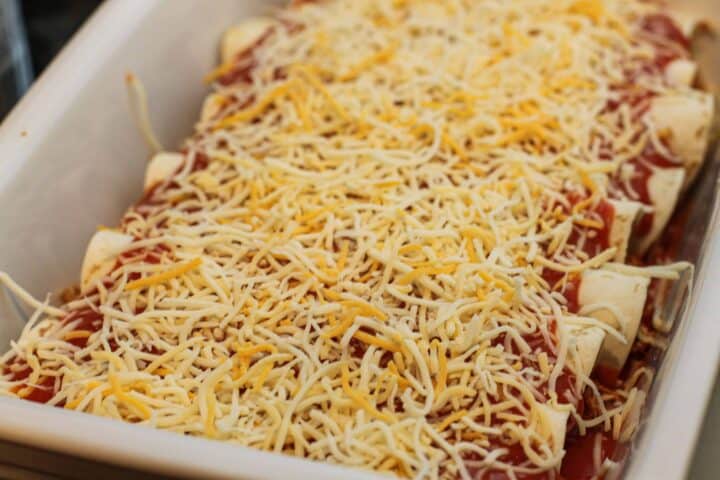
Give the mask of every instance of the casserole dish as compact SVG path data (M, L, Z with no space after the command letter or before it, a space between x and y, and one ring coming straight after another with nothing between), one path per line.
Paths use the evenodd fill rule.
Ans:
M65 266L55 265L60 246L67 242L68 248L78 240L73 236L84 220L93 221L93 209L102 206L103 202L107 202L108 211L114 205L126 204L113 197L113 192L102 192L101 196L87 191L86 185L97 185L105 182L98 182L97 174L101 171L107 177L108 185L112 185L112 179L128 179L124 166L119 163L120 158L143 158L140 153L125 149L122 153L111 151L114 144L121 148L132 143L130 135L132 130L118 130L123 124L117 112L111 111L122 104L119 98L115 101L116 96L101 94L102 89L95 87L111 85L112 81L103 75L98 78L91 79L84 91L91 95L88 100L98 99L95 105L103 105L99 110L90 114L87 110L79 109L80 105L86 97L81 95L67 112L57 111L58 116L64 114L61 121L54 122L50 115L50 124L54 127L61 125L73 125L81 131L86 124L91 135L99 140L95 149L87 147L93 146L93 142L88 142L79 135L71 135L51 129L47 141L42 143L29 158L25 164L21 164L22 152L15 152L7 155L10 175L15 175L19 180L14 184L8 183L8 189L2 193L8 197L5 206L8 212L24 212L23 216L8 213L9 221L4 223L9 227L8 231L17 232L28 235L27 239L20 236L9 238L5 252L12 252L14 257L2 266L16 277L22 284L33 285L33 293L41 295L43 291L54 290L63 283L53 281L53 276L60 276L65 270ZM53 152L61 153L60 158L52 167L66 171L72 170L68 166L75 162L79 164L89 158L97 159L106 156L112 158L117 172L107 168L105 164L95 163L96 173L86 168L78 169L67 175L53 173L51 168L43 171L33 167L33 163L38 166L42 161L44 166L52 154L42 150L43 146L54 148ZM57 180L39 197L30 198L27 193L33 190L22 185L23 180L37 184L39 175L48 180ZM53 232L52 235L63 232L63 228L68 227L65 236L58 239L37 234L21 222L29 220L37 223L37 217L53 219L50 223L42 222L42 232ZM179 15L176 10L170 11L159 9L147 14L169 15L165 18L154 18L144 21L141 25L173 24L167 22L178 21ZM46 268L44 272L34 272L38 276L44 276L47 284L36 282L32 271L23 276L23 272L17 273L20 264ZM157 63L158 58L175 58L171 49L160 51L147 51L149 64ZM699 243L688 242L686 255L693 260L697 260L700 254ZM15 133L30 140L24 146L32 145L34 128L40 128L33 125L26 127L28 131L17 129ZM683 327L678 332L674 346L680 344L689 327L687 322L676 322ZM168 85L173 83L158 75L153 77L153 81L150 85L151 98L156 98L153 89L153 83L157 80L159 85ZM84 211L88 218L79 219L67 218L67 212ZM144 65L132 66L128 67L144 78L148 76L143 70ZM23 108L9 122L10 126L22 121ZM40 206L44 212L39 215L31 215L30 205ZM663 401L663 382L659 382L657 401ZM87 198L102 198L102 201L93 202L93 208L87 208ZM102 130L110 132L115 140L111 142L104 136L99 134ZM679 353L675 347L668 357L670 361L665 365L672 365L673 357ZM699 218L696 223L702 231L702 226L707 225L707 218ZM106 73L111 77L120 78L121 74L111 69ZM114 68L123 59L108 57ZM279 474L280 464L277 469L266 469L267 475ZM70 203L62 205L53 199L60 197ZM16 250L28 253L27 259L15 254ZM76 428L83 434L95 428ZM84 79L81 74L77 79L79 86L83 86ZM47 425L52 421L50 412L42 412L43 416L48 414ZM706 233L698 230L696 238L704 238ZM179 117L178 112L169 113L171 118ZM713 179L713 174L707 173L702 177ZM157 124L165 124L164 119L156 119ZM193 56L193 52L182 52L183 55ZM674 309L670 313L675 314L683 309ZM36 94L29 99L35 100L40 96ZM68 142L58 149L61 141ZM672 370L665 368L663 374ZM200 465L202 461L198 460L194 464ZM13 133L8 126L6 132ZM51 208L57 208L58 212L53 212ZM44 254L38 250L44 250L45 257L40 256ZM122 445L131 442L117 442ZM645 438L655 438L648 434ZM134 446L140 446L140 442L136 442ZM249 473L235 470L236 473ZM161 41L157 48L163 47ZM662 470L667 474L665 465ZM181 44L175 39L175 45ZM84 418L80 422L90 421ZM710 352L717 351L711 347ZM107 15L107 7L103 14ZM66 437L73 434L65 433ZM195 46L195 41L189 45ZM166 69L163 74L169 74ZM46 80L46 85L52 84ZM58 267L55 272L52 267ZM707 330L704 335L710 335ZM149 438L150 434L142 436ZM210 29L204 25L203 29ZM107 109L106 103L111 105ZM39 182L44 183L42 177ZM682 295L676 297L681 300ZM94 44L89 49L98 45ZM80 232L85 236L86 232ZM48 265L51 270L47 271ZM122 136L127 133L127 137Z

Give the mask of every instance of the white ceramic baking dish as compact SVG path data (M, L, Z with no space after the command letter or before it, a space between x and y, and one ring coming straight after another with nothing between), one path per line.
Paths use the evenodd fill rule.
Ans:
M224 29L241 18L270 9L273 2L258 0L109 0L67 47L0 128L0 266L38 297L76 282L86 242L98 224L116 224L123 210L140 196L147 151L130 116L123 80L129 70L143 79L149 95L152 119L160 138L169 146L176 146L189 133L206 90L200 79L217 63L217 44ZM158 473L209 478L285 479L290 478L336 479L375 478L372 474L149 429L14 399L0 398L0 439ZM625 473L628 479L681 479L687 467L713 381L720 350L720 297L712 287L720 283L720 239L713 236L717 217L706 210L715 203L716 168L706 174L702 222L696 236L707 239L693 296L654 386L652 409ZM23 314L5 291L0 297L0 345L4 348L20 332Z

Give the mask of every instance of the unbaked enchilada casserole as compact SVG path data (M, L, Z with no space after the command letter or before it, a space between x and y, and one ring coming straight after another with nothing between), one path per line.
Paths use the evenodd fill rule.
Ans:
M667 322L655 308L664 288L691 265L675 262L656 244L703 162L714 112L713 97L695 87L697 73L682 26L656 3L633 0L372 0L300 1L267 17L251 19L225 32L220 66L206 77L213 86L192 136L175 152L157 152L148 164L143 197L127 211L117 228L100 228L89 242L78 289L55 306L32 299L4 273L2 282L37 310L0 362L1 394L191 435L411 478L544 479L597 479L618 468L636 431L657 358L667 342Z

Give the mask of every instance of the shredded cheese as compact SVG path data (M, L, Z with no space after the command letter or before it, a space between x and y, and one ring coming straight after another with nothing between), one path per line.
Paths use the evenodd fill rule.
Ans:
M190 271L199 267L202 263L202 258L197 258L185 264L177 266L167 271L153 275L127 283L125 287L126 290L132 290L144 288L154 285L157 285L167 281L173 278L179 277Z

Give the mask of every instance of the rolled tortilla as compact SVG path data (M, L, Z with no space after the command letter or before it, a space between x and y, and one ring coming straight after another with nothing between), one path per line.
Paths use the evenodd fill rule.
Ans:
M669 63L665 68L665 76L667 80L671 85L688 87L693 85L697 76L698 70L698 64L692 60L680 58Z
M609 200L614 210L614 215L609 234L609 243L611 247L617 247L617 252L614 258L616 262L624 263L626 258L628 247L632 236L634 224L640 216L644 206L638 202L627 200Z
M674 210L680 196L686 176L684 168L667 168L663 169L657 168L649 178L647 186L649 198L652 206L653 218L651 227L649 233L642 238L638 238L633 248L635 252L641 255L645 253L651 244L660 236L671 216Z
M94 283L105 276L113 269L118 253L123 249L131 244L134 240L132 236L112 230L100 230L93 235L88 245L82 266L81 275L81 290L86 293Z
M162 152L155 155L151 160L146 170L144 185L146 190L165 180L178 170L183 163L183 155L179 153Z
M606 335L602 344L598 357L598 364L618 369L622 368L629 354L634 341L642 318L650 277L623 274L608 270L599 269L585 271L581 278L578 293L578 303L580 307L580 313L593 317L617 329L624 337L625 343L610 335Z
M560 410L547 404L537 404L540 422L539 429L539 433L546 438L549 438L554 452L563 451L569 417L569 411Z
M222 40L221 53L221 58L223 63L230 62L235 56L251 47L271 28L276 24L274 19L263 17L256 17L248 20L236 26L229 28L225 33Z
M680 93L666 95L653 99L648 115L649 120L660 136L667 138L671 150L682 163L687 173L684 185L684 189L693 181L703 161L709 142L709 136L713 118L714 106L714 99L712 95L701 91L693 90Z
M589 377L597 361L600 350L606 336L605 331L598 327L578 327L570 330L570 349L572 357L575 359L577 372Z

